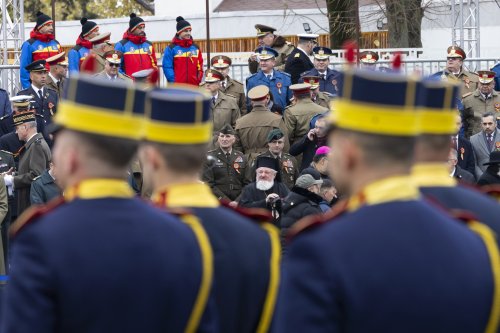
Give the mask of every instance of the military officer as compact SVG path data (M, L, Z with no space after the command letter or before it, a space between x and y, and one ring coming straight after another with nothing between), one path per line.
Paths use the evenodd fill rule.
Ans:
M46 61L50 66L50 70L48 74L46 83L46 87L53 90L57 93L58 99L59 99L64 88L64 82L66 78L68 69L68 63L65 57L65 51L46 59Z
M91 72L90 74L94 74L102 72L105 68L106 62L104 55L105 53L114 50L113 45L110 41L111 32L105 32L107 33L102 33L90 39L90 41L92 44L92 49L89 56L85 58L80 69L84 69ZM90 65L88 65L90 60Z
M304 77L315 76L319 76L319 91L329 93L332 97L336 97L341 86L342 82L339 81L341 77L339 72L335 70L329 68L330 60L330 56L333 56L332 50L326 47L314 47L313 50L313 56L314 68L302 74L301 80L298 82L305 82Z
M461 84L461 97L470 92L474 92L478 86L478 77L476 73L465 70L463 62L466 58L466 54L464 50L457 46L450 46L447 50L447 61L446 68L442 71L435 73L430 77L436 78L447 81L458 82Z
M234 79L229 76L229 72L232 61L229 57L222 55L216 55L211 60L211 66L223 74L224 78L220 84L220 90L226 94L236 98L239 108L242 115L246 113L246 101L244 87L242 83Z
M5 264L6 269L8 272L8 254L9 242L8 231L10 227L12 219L12 212L15 207L14 204L14 194L11 187L10 192L6 189L8 209L7 213L3 219L0 223L1 227L1 240L3 248L4 249L0 249L3 254L3 261ZM13 154L7 151L0 150L0 174L3 174L15 171L15 164ZM2 182L4 183L3 178L4 177L0 177ZM0 257L0 261L2 260Z
M387 333L445 332L497 331L499 300L493 296L498 287L498 249L495 245L492 230L473 222L466 226L461 222L454 220L433 205L421 199L417 187L412 184L410 169L419 120L415 112L416 80L392 73L368 73L364 70L345 71L344 85L336 105L336 112L331 118L332 129L329 135L329 141L333 152L330 171L341 193L349 198L325 215L299 221L296 225L283 265L283 277L275 324L275 332L383 332ZM387 107L394 111L387 116ZM477 227L478 233L470 231Z
M202 180L210 186L214 195L220 200L228 200L235 207L242 190L242 188L246 185L245 176L247 168L247 160L243 153L232 148L236 140L234 130L230 125L226 124L219 132L218 137L218 142L219 148L208 151L207 162L204 166Z
M494 90L494 79L495 73L491 71L478 71L478 76L479 84L476 91L467 93L463 97L463 110L462 114L465 125L465 134L466 138L470 138L473 135L481 131L481 116L487 112L493 112L496 116L497 123L500 119L500 94Z
M111 81L119 80L127 82L132 82L131 78L119 72L119 68L121 64L123 54L120 51L112 50L103 54L103 58L105 59L105 63L104 70L94 75L96 77L104 79Z
M279 247L276 229L268 223L255 223L247 217L255 217L253 212L247 210L245 217L228 207L224 207L212 192L209 186L199 181L199 176L206 158L206 146L211 139L210 98L201 92L186 88L174 87L153 91L146 96L146 105L151 105L144 121L143 136L139 150L139 156L144 170L144 182L151 184L154 191L152 199L157 206L169 209L186 209L196 215L195 221L200 221L214 250L215 300L220 328L217 332L269 332L277 291L279 272ZM182 127L182 135L172 135L172 131L176 132ZM269 216L260 215L260 221L265 221Z
M251 167L247 169L247 179L248 183L253 182L255 179L256 172L255 165L257 158L262 156L271 157L277 159L279 162L281 178L281 182L283 183L290 189L295 185L295 181L299 176L299 166L297 160L292 155L283 152L285 144L285 134L278 127L269 132L267 139L268 141L268 150L265 152L256 156L250 163Z
M287 130L289 140L291 146L296 140L300 139L310 131L310 121L315 115L322 114L328 111L328 108L326 108L314 103L311 99L311 93L310 91L311 85L307 83L302 83L293 85L289 88L293 91L294 96L296 100L296 104L285 109L284 116L284 120Z
M287 59L284 71L290 74L292 84L298 83L301 74L310 70L314 68L314 65L309 56L313 53L313 49L317 42L318 34L298 34L299 41L297 46L290 55Z
M12 228L13 242L11 278L6 289L4 315L0 330L6 332L53 332L61 328L69 332L79 332L85 325L85 330L95 332L114 330L122 332L142 331L154 333L165 332L203 331L216 332L218 328L206 326L205 305L211 280L211 250L203 230L193 229L175 217L133 197L133 193L125 179L129 162L135 154L141 126L140 114L144 112L144 103L130 105L130 101L144 99L143 93L132 89L122 82L107 82L84 75L68 79L68 92L54 121L56 126L54 153L58 181L64 189L64 197L40 208L34 208L19 219ZM141 313L140 317L126 314Z
M251 158L250 154L257 153L261 153L267 151L267 137L269 132L274 128L280 128L286 134L286 127L282 117L271 112L266 106L269 101L269 87L262 85L249 89L248 98L251 99L253 107L252 111L237 120L235 129L237 138L242 146L242 152ZM286 135L284 151L288 153L289 147L289 140Z
M319 86L320 78L317 76L304 76L301 78L304 83L309 84L310 84L311 100L315 103L325 108L330 108L330 97L331 95L329 93L320 91Z
M41 134L37 132L36 116L33 111L16 112L13 116L13 120L19 140L25 142L24 149L19 161L19 166L17 174L13 175L11 173L4 175L4 179L7 186L16 190L17 204L17 212L18 216L30 206L30 189L33 179L43 173L49 167L49 163L51 159L51 152L49 147Z
M219 88L224 76L219 71L212 69L208 69L205 73L205 89L211 94L211 108L213 120L213 128L214 132L218 132L227 124L234 128L237 120L240 116L240 111L237 102L235 98L222 92Z
M294 47L290 42L286 41L284 37L273 34L276 30L275 28L260 24L256 24L255 28L257 32L258 42L259 47L269 47L273 49L277 52L276 61L276 69L282 71L284 70L285 64L288 57L294 49ZM258 72L259 66L259 62L257 53L253 53L248 60L249 68L250 73L254 74Z
M283 109L288 105L292 94L288 87L291 85L291 79L289 74L274 69L274 68L278 54L274 49L267 47L260 47L255 52L259 54L260 64L260 69L257 73L250 76L246 79L246 88L248 93L253 87L260 85L266 85L271 92L273 97L273 102ZM251 110L250 105L250 100L247 95L247 110Z
M360 52L359 56L359 60L360 68L367 70L376 70L377 63L379 59L379 55L376 52L368 50L366 51Z
M17 95L31 95L34 101L33 106L36 113L43 116L45 124L51 124L53 115L56 113L58 101L58 96L56 91L46 88L48 73L45 66L46 60L39 60L29 64L26 68L30 74L31 86L24 90L19 91Z

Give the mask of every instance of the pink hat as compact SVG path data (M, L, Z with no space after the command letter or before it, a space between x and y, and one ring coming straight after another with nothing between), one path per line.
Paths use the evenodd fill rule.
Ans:
M330 151L330 147L326 146L322 146L318 148L317 149L315 154L318 155L323 155L323 154L325 155L329 153Z

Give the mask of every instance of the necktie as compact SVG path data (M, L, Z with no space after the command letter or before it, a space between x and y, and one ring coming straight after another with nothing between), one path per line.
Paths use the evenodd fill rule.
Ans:
M226 153L226 155L225 153L227 161L231 160L230 159L230 153Z
M454 136L452 138L453 147L458 151L458 145L457 138L458 137Z
M212 105L215 105L216 99L215 97L212 97Z
M43 91L41 88L38 92L40 99L43 99Z
M487 140L489 148L490 152L492 148L493 139L492 134L488 134L487 136Z
M60 89L60 85L61 81L58 81L56 84L58 89Z
M265 76L269 79L267 80L271 80L272 76L273 75L269 74Z
M320 78L323 80L325 80L326 76L325 74L320 74Z

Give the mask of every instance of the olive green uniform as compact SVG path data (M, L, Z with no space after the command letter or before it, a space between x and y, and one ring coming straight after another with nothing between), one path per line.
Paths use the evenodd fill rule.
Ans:
M490 97L485 99L478 89L475 92L464 95L463 102L464 111L463 112L463 118L466 129L465 137L469 138L473 135L482 131L481 122L482 115L488 112L492 112L496 114L496 119L500 119L500 95L497 91L493 91Z
M221 82L221 91L228 95L233 97L236 99L241 115L245 115L247 111L246 106L246 100L244 88L244 85L240 82L231 78L228 75L227 80L224 87L223 82Z
M318 92L315 99L314 98L314 103L315 103L327 109L331 108L330 107L330 99L326 93L319 91Z
M314 115L325 113L328 109L319 105L315 103L309 98L304 98L302 99L298 99L296 104L285 109L284 112L284 120L289 138L291 144L300 139L307 134L310 129L310 122Z
M274 69L277 70L284 71L286 61L288 56L292 53L295 48L294 45L287 41L281 36L276 36L273 44L271 47L279 54L275 59L275 64ZM259 62L249 59L248 61L249 65L249 69L252 74L258 73L259 66Z
M477 74L469 71L462 70L458 76L453 74L446 69L441 74L441 80L446 80L450 82L459 82L461 85L461 94L462 96L470 92L474 92L478 87L479 78Z
M253 182L255 178L255 164L257 157L263 156L268 157L277 158L279 161L281 176L281 182L283 183L290 189L295 185L295 181L299 176L299 166L297 160L291 155L287 153L282 153L280 157L274 156L269 150L263 153L253 156L249 163L250 167L248 168L249 172L247 172L247 182Z

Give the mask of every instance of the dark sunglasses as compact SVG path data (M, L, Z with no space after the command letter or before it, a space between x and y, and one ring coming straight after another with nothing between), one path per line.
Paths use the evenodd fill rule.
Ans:
M120 67L120 64L110 63L109 62L109 66L114 67Z

